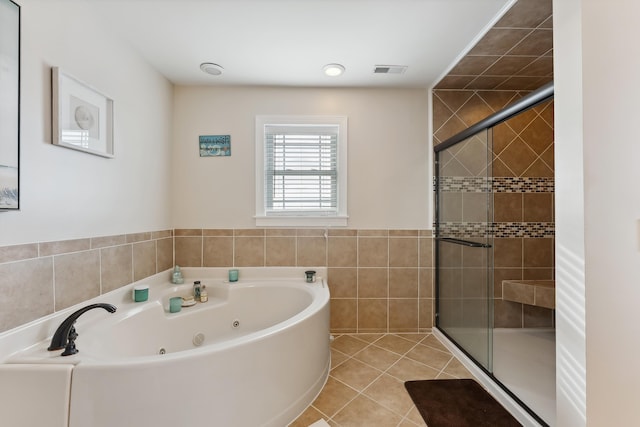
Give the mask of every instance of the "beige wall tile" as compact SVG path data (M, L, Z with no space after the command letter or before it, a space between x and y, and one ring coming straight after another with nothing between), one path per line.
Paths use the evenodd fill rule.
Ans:
M519 222L523 220L523 193L497 193L493 195L494 199L494 222Z
M76 240L56 241L39 243L39 257L47 256L82 251L90 249L90 239L74 239Z
M330 290L331 298L356 298L358 289L357 268L328 268L328 283Z
M265 237L235 237L234 266L240 267L259 267L265 265Z
M525 238L523 241L524 260L523 265L525 267L550 267L554 265L554 253L553 251L554 239L550 238Z
M176 237L189 237L202 236L203 234L203 230L201 229L176 229L175 228L174 233Z
M266 229L265 232L267 237L275 236L282 237L292 237L296 236L296 229L273 229L269 228L271 229Z
M235 229L234 232L234 236L239 237L262 237L266 235L265 229L255 228L257 229Z
M434 244L439 245L439 256L440 254L439 263L441 268L458 268L463 265L462 258L462 252L463 246L446 242L434 240Z
M54 257L55 274L54 278L55 282L55 311L60 310L100 295L100 250L90 250L75 253L60 255Z
M555 288L545 288L535 287L535 305L538 306L547 308L551 309L555 309Z
M534 268L522 268L522 279L527 280L553 280L555 277L555 268L551 267L544 268L546 267Z
M418 300L414 298L410 299L389 299L389 332L417 332L419 328L418 313Z
M497 298L502 299L502 290L503 286L502 282L505 280L523 280L522 268L494 268L493 272L494 278L494 297Z
M389 268L389 298L409 298L418 299L418 268Z
M358 298L387 298L389 294L388 291L388 268L358 268Z
M151 239L156 240L169 238L173 237L173 231L171 230L159 230L161 231L157 231L151 232Z
M419 267L433 267L433 248L434 242L432 238L428 237L421 237L419 240Z
M8 264L0 264L0 333L52 313L54 308L53 263L52 257L47 257L16 262Z
M94 237L90 239L90 245L91 249L97 249L107 247L122 245L127 243L127 235L114 235L112 236L108 236Z
M328 237L328 267L356 267L358 258L357 247L357 238L353 237Z
M26 244L0 247L0 264L3 263L17 261L34 258L38 258L38 246L35 242L31 244Z
M330 315L330 328L332 332L357 332L357 299L336 299L332 298L330 302L331 306Z
M409 237L405 238L399 238L391 237L389 240L389 267L418 267L419 263L418 250L418 239Z
M408 229L406 230L390 230L388 231L389 237L418 237L419 235L419 231L417 230Z
M276 237L268 236L266 239L266 247L265 266L296 266L296 237Z
M535 287L515 282L511 282L507 281L503 283L503 293L502 298L509 301L516 302L533 305L535 302L534 288Z
M301 237L317 237L321 236L326 237L328 234L327 230L323 229L297 229L296 232L296 236Z
M517 238L496 238L494 241L494 265L496 268L505 267L522 267L522 252L523 239Z
M554 321L553 310L541 307L532 306L528 305L523 305L523 327L528 328L549 328L554 326Z
M389 235L389 230L375 229L365 229L361 230L358 230L357 233L359 237L388 237Z
M353 237L357 236L358 232L358 230L350 229L331 229L331 228L327 230L327 232L328 236L333 237Z
M494 327L499 328L521 328L523 325L522 304L503 300L494 300Z
M465 268L462 273L463 277L462 282L462 291L465 298L483 298L492 297L493 291L493 284L489 282L489 271L485 268Z
M456 268L453 269L449 268L444 268L439 271L439 295L443 298L459 298L463 297L462 288L463 275L461 270Z
M463 319L462 301L458 298L452 299L442 298L441 296L439 303L439 307L441 314L439 319L442 326L449 327L460 327L464 326Z
M441 220L447 222L458 222L462 221L462 206L462 193L442 192L440 197L440 210Z
M418 300L419 304L419 327L420 331L424 331L426 329L431 329L434 325L434 318L433 314L434 308L434 300L430 298L421 298Z
M463 212L463 222L483 222L485 223L489 221L487 211L488 197L487 193L474 193L468 192L462 194Z
M203 236L214 236L221 237L223 236L232 237L234 233L234 229L203 229Z
M358 332L387 332L388 307L388 299L358 299Z
M554 206L553 208L554 197L553 193L529 193L523 195L524 209L524 221L529 222L553 222L553 214Z
M173 237L169 237L167 238L161 238L156 240L157 252L157 272L166 271L174 266Z
M138 242L147 241L151 239L151 232L144 232L140 233L126 234L126 239L127 243L134 243Z
M175 255L175 264L184 267L202 267L202 255L203 237L174 237Z
M233 266L233 250L234 238L231 236L222 236L218 237L204 237L203 248L203 267L229 267Z
M154 241L143 241L145 242L136 243L132 245L133 253L133 262L134 282L155 274L157 270L156 261L157 263L156 242Z
M461 246L462 254L462 265L464 268L477 267L485 267L487 264L487 257L489 253L486 249L473 247ZM475 241L481 241L482 239L476 237Z
M106 293L133 282L133 265L132 261L133 255L131 243L126 245L116 246L100 249L100 255L101 277L101 293Z
M387 267L389 263L389 241L387 238L371 237L358 237L358 267Z
M434 277L434 268L419 268L419 298L433 298L435 294L433 281Z
M319 237L297 237L297 266L323 266L327 265L327 239L324 237Z

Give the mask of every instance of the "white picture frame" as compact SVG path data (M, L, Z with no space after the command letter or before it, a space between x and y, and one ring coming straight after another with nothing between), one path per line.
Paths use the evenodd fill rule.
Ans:
M52 67L52 144L108 158L114 158L113 127L113 100L87 84L64 72L58 67Z

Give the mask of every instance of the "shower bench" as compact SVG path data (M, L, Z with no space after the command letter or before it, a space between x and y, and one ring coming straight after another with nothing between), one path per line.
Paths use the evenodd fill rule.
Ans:
M502 280L502 295L504 300L546 308L555 309L555 280Z

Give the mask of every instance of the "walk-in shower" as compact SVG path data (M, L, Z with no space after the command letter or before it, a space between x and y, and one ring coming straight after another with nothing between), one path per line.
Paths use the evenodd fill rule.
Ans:
M554 294L553 157L553 83L549 83L436 146L434 150L436 199L435 203L436 329L459 349L492 381L540 424L553 425L555 418L555 361Z

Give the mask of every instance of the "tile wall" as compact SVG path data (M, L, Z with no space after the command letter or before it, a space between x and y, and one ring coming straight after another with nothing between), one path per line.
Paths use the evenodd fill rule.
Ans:
M431 230L328 230L326 237L324 229L179 229L174 230L0 247L0 332L7 330L170 268L175 264L186 267L236 267L287 266L328 267L328 281L331 292L331 330L336 333L371 332L409 332L428 331L433 325L432 245Z
M486 172L486 157L476 150L484 151L486 147L480 139L455 148L447 166L452 172L445 185L458 188L447 195L449 202L461 206L451 212L460 212L460 218L451 218L451 226L459 233L474 233L474 224L482 226L478 219L473 217L473 209L462 209L478 202L474 199L483 196L474 188L489 184L492 188L493 218L491 225L494 237L494 277L495 327L543 327L554 326L554 310L502 300L502 280L517 280L554 279L554 179L553 102L535 107L493 128L492 178L490 184L481 178ZM527 92L513 91L435 90L433 98L434 120L434 144L441 142L501 109L523 96Z
M168 269L173 266L173 230L164 230L153 232L87 238L63 241L33 243L11 246L0 247L0 333L36 319Z
M433 287L432 239L430 230L328 230L325 237L325 229L176 229L175 234L175 249L176 263L181 266L204 267L248 267L275 266L328 267L328 281L331 293L331 331L337 333L372 332L416 332L429 330L433 323Z

